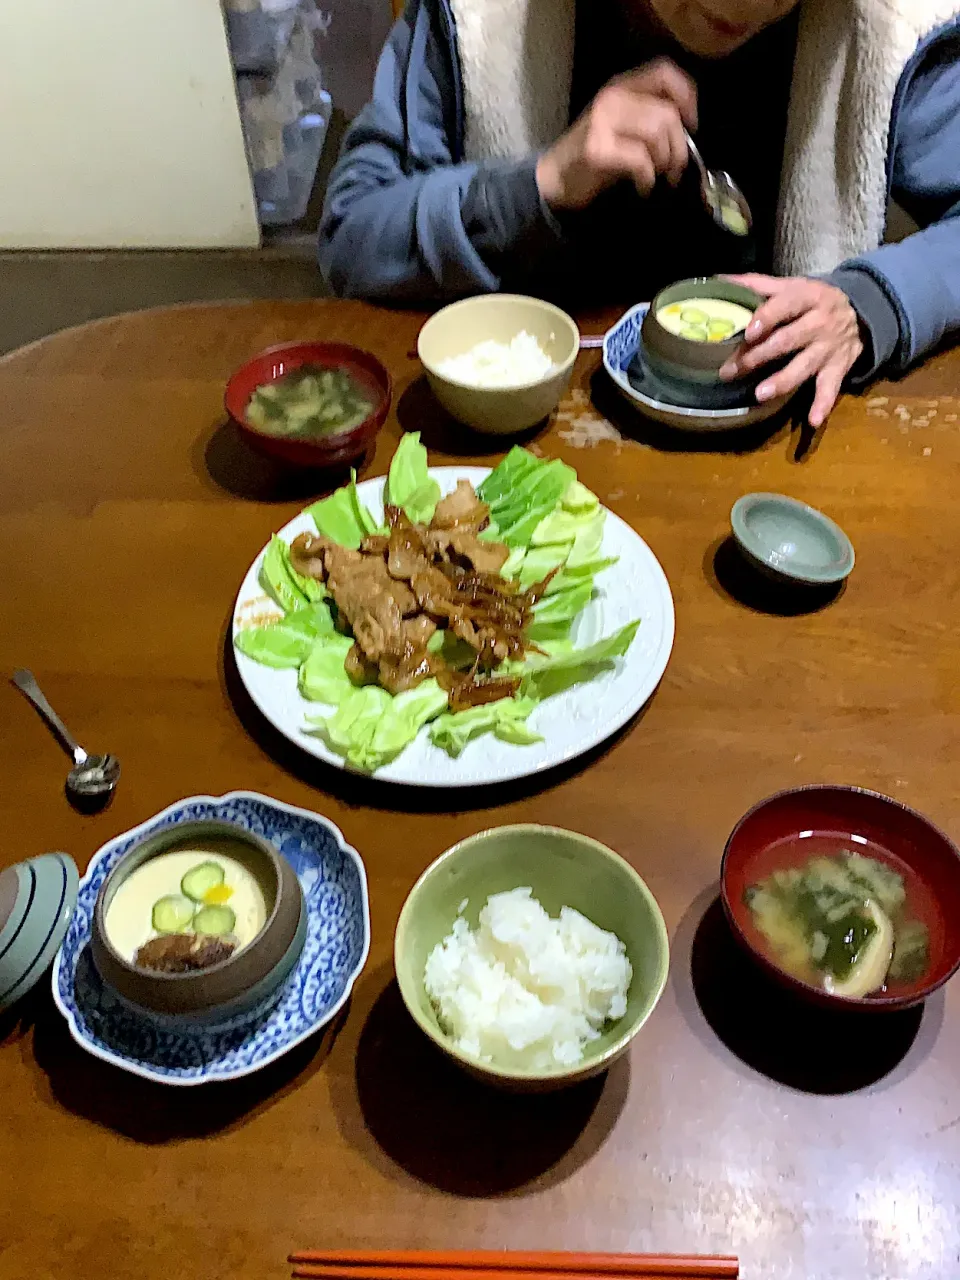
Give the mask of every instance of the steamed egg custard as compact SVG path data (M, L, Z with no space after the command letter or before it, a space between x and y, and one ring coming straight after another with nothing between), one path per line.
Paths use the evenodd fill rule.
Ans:
M887 863L848 848L837 852L829 838L794 840L792 852L803 846L807 859L798 865L787 865L788 847L783 847L781 867L746 890L745 899L755 925L776 961L791 975L830 994L857 999L885 990L891 983L911 983L922 977L929 964L928 928L916 918L904 876Z
M237 841L198 841L196 846L160 853L141 864L119 885L105 912L105 930L110 944L127 961L144 968L173 973L204 969L225 959L252 942L265 926L269 908L263 887L242 859L244 848Z
M707 342L720 342L725 341L744 331L753 317L753 311L742 305L721 299L698 298L668 304L657 311L657 320L664 329L672 334L692 341Z

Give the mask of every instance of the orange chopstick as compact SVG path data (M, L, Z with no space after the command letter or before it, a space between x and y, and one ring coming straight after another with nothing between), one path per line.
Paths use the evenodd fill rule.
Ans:
M736 1280L740 1272L737 1258L729 1256L703 1257L686 1255L594 1254L493 1251L303 1251L289 1255L297 1269L294 1274L306 1280L572 1280L605 1280L608 1276L700 1278L704 1280Z
M731 1270L729 1260L665 1255L654 1255L647 1258L638 1258L635 1271L615 1273L608 1272L600 1273L567 1271L555 1272L532 1270L511 1271L500 1267L485 1270L435 1266L418 1268L402 1266L367 1267L296 1263L292 1273L296 1280L495 1280L585 1280L608 1280L615 1275L621 1280L659 1280L664 1277L683 1280L733 1280L740 1273L737 1265Z

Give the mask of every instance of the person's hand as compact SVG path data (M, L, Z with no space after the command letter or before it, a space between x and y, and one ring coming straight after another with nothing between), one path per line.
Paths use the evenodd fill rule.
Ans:
M863 351L858 316L844 291L823 281L805 278L778 278L749 274L725 277L750 288L767 298L745 331L745 341L736 356L719 370L723 378L730 379L752 373L773 361L797 353L787 365L756 387L757 400L766 401L793 392L809 379L816 378L816 389L808 420L813 427L821 426L836 404L843 381Z
M536 177L541 196L554 209L582 209L589 205L601 192L623 178L630 178L643 196L651 192L659 174L676 186L690 160L683 125L695 131L697 120L697 91L689 77L668 59L662 59L609 81L579 118L537 162Z

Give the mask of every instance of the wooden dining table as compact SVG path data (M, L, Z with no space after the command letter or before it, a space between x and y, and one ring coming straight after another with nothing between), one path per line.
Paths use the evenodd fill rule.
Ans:
M0 670L27 666L85 746L118 754L124 770L113 802L99 813L76 812L62 790L68 761L26 700L5 680L0 687L0 866L53 849L71 853L82 871L100 845L182 797L248 788L327 816L363 856L370 883L372 951L343 1018L260 1073L228 1084L187 1089L152 1084L91 1057L72 1041L45 981L0 1020L0 1280L280 1280L290 1249L344 1246L666 1251L739 1254L744 1280L942 1280L960 1275L960 979L916 1009L864 1018L820 1013L766 980L736 946L718 904L718 867L727 835L746 809L777 790L820 781L869 787L908 803L960 838L960 350L939 355L905 379L844 399L818 434L786 420L744 437L679 435L644 421L609 393L596 351L583 352L557 415L525 442L544 456L560 458L649 544L666 571L676 604L676 643L664 679L645 710L608 744L561 770L478 792L391 787L329 767L278 738L245 698L225 643L238 584L267 537L324 488L322 475L288 472L250 451L225 418L221 397L228 374L263 346L298 338L333 338L375 351L393 375L393 408L362 476L383 474L402 431L420 429L435 464L495 462L509 442L471 435L443 417L412 354L422 316L338 301L195 305L119 316L51 336L0 361ZM392 941L399 910L416 877L442 850L479 829L524 820L586 832L619 852L641 873L662 906L672 947L669 986L629 1053L601 1080L542 1097L502 1095L467 1078L432 1047L405 1014L393 977ZM747 491L782 491L828 512L852 537L858 562L844 589L807 597L756 577L728 542L730 505ZM584 332L599 333L615 313L580 316Z

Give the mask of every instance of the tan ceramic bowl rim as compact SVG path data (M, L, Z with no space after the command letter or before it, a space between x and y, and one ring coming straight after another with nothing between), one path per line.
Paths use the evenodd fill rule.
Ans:
M394 967L405 1006L418 1025L433 1042L465 1066L503 1080L516 1081L551 1081L579 1075L586 1069L600 1068L618 1055L639 1032L654 1010L666 986L669 974L669 937L659 904L644 880L622 856L593 838L564 828L534 822L487 828L456 843L431 863L413 885L403 905L395 932ZM543 832L581 842L605 860L623 868L651 910L660 950L663 956L662 977L655 990L651 991L650 1006L645 1016L627 1029L597 1057L586 1055L576 1064L551 1070L528 1071L499 1067L466 1054L424 1017L414 1001L407 998L398 961L401 937L406 931L414 911L413 903L418 891L439 868L466 848L492 836L506 833L521 834L530 832Z
M570 315L554 304L530 295L499 293L491 293L472 296L447 305L429 317L421 328L417 341L417 353L420 360L429 373L450 385L481 394L511 394L544 384L568 372L573 365L579 352L580 333L577 324ZM475 307L492 305L498 301L519 302L533 305L554 318L567 329L571 339L572 349L569 355L545 374L525 382L493 387L482 386L454 378L442 372L425 357L423 350L423 338L434 325L453 311Z
M262 940L275 920L280 906L281 877L280 856L272 844L244 828L225 820L190 819L153 833L126 852L108 875L98 894L95 906L94 917L104 948L115 962L130 974L166 983L192 982L231 967L241 955L247 956ZM168 835L181 827L196 827L213 826L219 829L212 834L234 835L243 843L251 845L267 856L275 879L274 903L271 912L258 933L246 947L236 950L224 960L200 970L184 973L166 973L141 967L131 963L115 949L106 926L106 911L103 905L107 896L107 891L117 877L119 886L127 877L118 875L131 857L142 849L144 844ZM141 866L152 859L148 857L136 865ZM162 849L156 856L162 856L168 849Z

